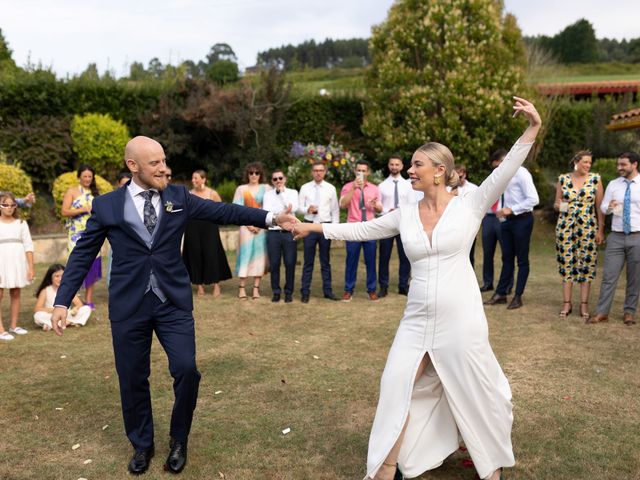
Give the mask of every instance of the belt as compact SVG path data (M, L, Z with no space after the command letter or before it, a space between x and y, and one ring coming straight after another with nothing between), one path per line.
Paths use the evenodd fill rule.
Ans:
M306 220L303 220L303 223L317 223L309 220L304 219ZM323 222L317 222L321 224L325 224L332 223L331 221L327 221Z
M0 239L0 244L9 243L18 243L22 244L23 243L21 239L15 238L16 239L10 238L6 239Z
M291 233L291 232L286 230L280 229L269 229L268 232L273 233Z
M624 232L618 231L612 231L612 233L616 233L622 235L635 235L640 234L640 231L635 231L628 233L630 234L625 234Z
M484 215L489 216L496 216L496 214L494 213L487 213Z
M524 212L520 214L516 215L513 214L507 217L508 218L510 219L521 218L527 217L532 215L532 212L530 211L526 212Z

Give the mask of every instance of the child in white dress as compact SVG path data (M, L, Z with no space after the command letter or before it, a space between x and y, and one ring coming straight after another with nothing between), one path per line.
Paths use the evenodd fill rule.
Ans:
M8 332L4 330L0 311L0 341L9 341L15 339L12 334L21 335L28 334L27 330L17 325L20 307L20 289L31 283L35 277L33 259L33 245L27 223L18 217L16 197L10 192L0 192L0 307L5 288L9 289L10 299L10 327Z
M51 319L56 295L58 289L60 285L65 267L61 264L53 264L49 268L36 292L37 301L34 310L34 322L46 332L52 329ZM68 310L66 325L84 326L91 314L91 307L84 304L76 294L72 302L73 307Z

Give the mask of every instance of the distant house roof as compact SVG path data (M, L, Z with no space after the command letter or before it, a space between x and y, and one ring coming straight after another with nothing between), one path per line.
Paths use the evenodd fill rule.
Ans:
M610 122L606 127L609 130L625 130L629 129L640 128L640 108L635 109L613 115Z
M640 80L618 80L616 81L584 82L564 83L548 83L538 84L537 88L540 93L544 95L593 95L616 94L630 92L640 92Z

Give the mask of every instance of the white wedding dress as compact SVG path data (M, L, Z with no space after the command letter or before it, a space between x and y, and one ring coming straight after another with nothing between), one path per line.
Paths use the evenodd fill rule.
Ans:
M406 254L410 260L412 277L405 311L389 353L381 380L379 401L369 441L367 477L373 478L397 440L409 415L409 421L398 459L400 469L406 477L413 478L442 464L443 460L459 448L459 437L463 439L480 478L485 478L501 467L514 466L514 459L511 442L512 410L510 387L489 344L487 323L477 280L469 259L469 251L485 213L497 200L530 151L532 143L516 143L499 167L474 191L465 196L451 199L433 231L430 242L419 217L418 204L407 204L373 221L357 223L323 225L325 238L361 241L391 237L400 234ZM424 374L414 382L418 367L426 353L430 360Z

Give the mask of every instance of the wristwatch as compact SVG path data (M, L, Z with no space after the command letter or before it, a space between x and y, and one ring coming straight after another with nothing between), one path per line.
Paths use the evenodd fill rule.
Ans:
M272 218L271 226L274 227L278 226L277 221L279 214L280 213L273 213Z

